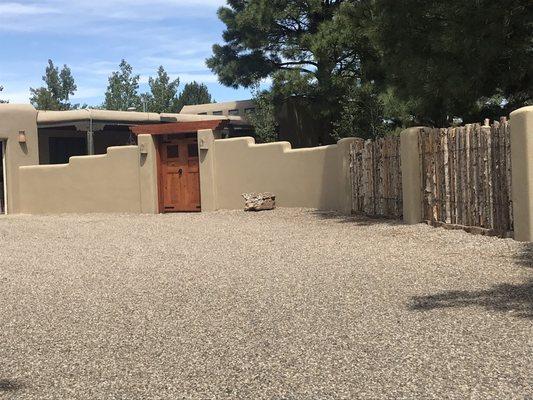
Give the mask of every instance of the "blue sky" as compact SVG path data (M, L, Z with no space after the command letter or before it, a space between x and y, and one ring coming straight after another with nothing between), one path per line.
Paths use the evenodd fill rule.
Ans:
M121 58L126 59L141 77L141 92L147 90L148 77L154 75L159 65L163 65L171 77L180 77L182 84L194 80L206 83L216 102L243 99L251 97L249 90L243 89L234 90L218 84L217 79L205 65L205 60L211 53L211 46L222 41L221 36L224 26L217 18L216 12L219 7L225 4L224 0L15 0L0 0L0 84L5 89L0 94L0 98L9 100L13 103L29 103L29 88L42 86L42 77L49 57L57 65L67 64L71 69L79 88L72 102L93 105L102 103L109 74L118 68Z

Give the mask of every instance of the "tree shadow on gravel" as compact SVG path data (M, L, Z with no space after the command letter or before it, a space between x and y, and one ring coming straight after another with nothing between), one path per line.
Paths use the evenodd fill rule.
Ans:
M533 319L533 276L521 284L502 284L496 285L489 289L473 291L448 291L433 295L412 297L409 306L409 310L420 311L427 311L440 308L453 308L474 306L483 307L488 310L502 312L513 312L515 316L528 319ZM523 246L517 255L515 259L516 264L529 269L533 269L533 242Z
M370 217L363 215L354 214L350 215L345 215L335 211L314 210L309 213L319 219L328 220L332 220L336 221L340 223L350 223L361 226L384 225L384 224L389 225L398 226L403 225L402 221L388 218Z
M23 385L16 381L4 379L0 379L0 394L8 392L14 392L23 388Z

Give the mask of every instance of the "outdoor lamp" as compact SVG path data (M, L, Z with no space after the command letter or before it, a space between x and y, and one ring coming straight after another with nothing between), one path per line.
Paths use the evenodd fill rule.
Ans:
M26 143L26 135L25 131L19 131L18 136L18 142L21 143Z

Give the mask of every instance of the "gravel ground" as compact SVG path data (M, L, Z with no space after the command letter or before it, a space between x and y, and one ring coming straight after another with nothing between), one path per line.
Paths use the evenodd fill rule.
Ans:
M405 226L385 221L355 220L309 210L279 210L261 213L227 212L149 216L112 215L74 216L7 216L0 219L0 399L271 399L276 400L373 399L533 399L533 247L505 239L490 238L424 226Z

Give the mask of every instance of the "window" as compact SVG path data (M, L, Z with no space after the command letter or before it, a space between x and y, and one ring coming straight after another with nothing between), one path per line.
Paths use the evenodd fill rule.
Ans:
M234 110L229 110L229 115L232 116L238 116L239 114L239 110L237 109L232 109Z
M199 113L197 114L199 115L207 115L207 112L201 112Z
M177 145L168 145L167 147L166 145L167 155L167 159L174 158L179 158L179 146Z
M198 144L196 143L192 143L194 144L188 144L188 157L190 158L194 157L198 157Z
M85 137L49 137L49 164L65 164L69 162L70 157L77 156L87 155L87 143Z
M244 110L245 114L254 113L255 113L256 110L255 107L249 107L251 108L247 108Z
M222 111L213 111L212 115L223 115Z

